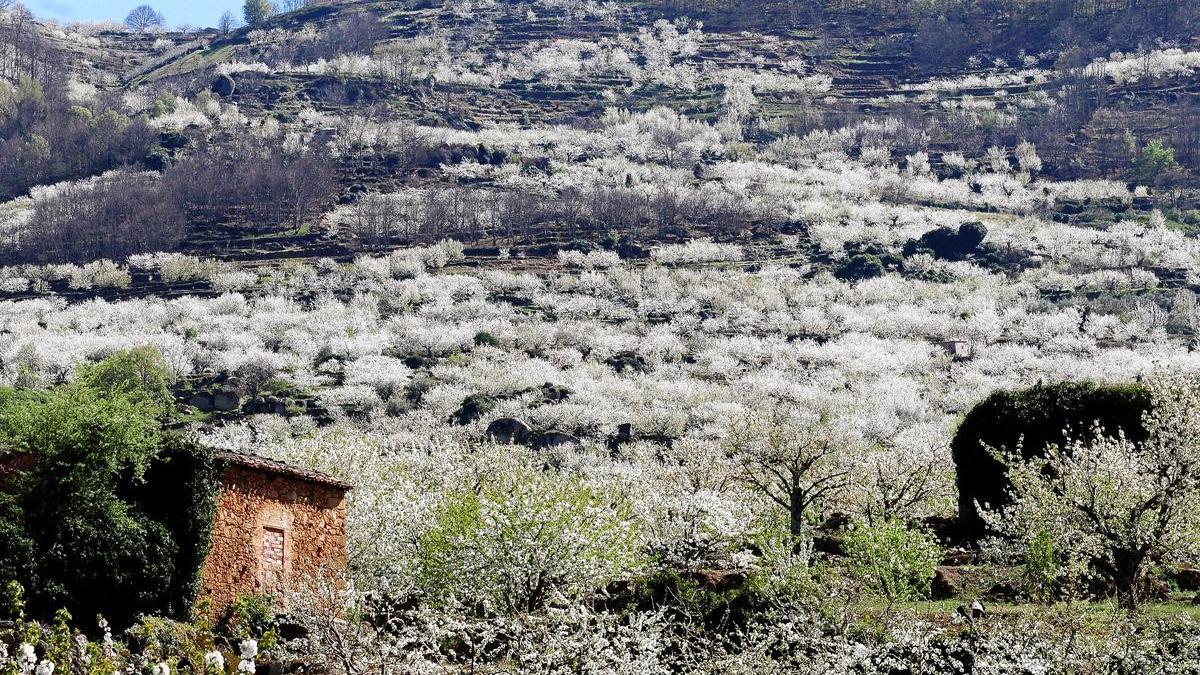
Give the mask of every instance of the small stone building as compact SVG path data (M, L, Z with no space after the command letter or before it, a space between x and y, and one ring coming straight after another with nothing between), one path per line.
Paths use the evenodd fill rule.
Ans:
M326 474L300 468L254 455L230 452L217 452L216 457L222 468L217 507L213 518L211 548L201 572L200 600L206 600L215 612L220 613L240 596L276 592L314 577L343 569L346 563L345 498L351 486Z

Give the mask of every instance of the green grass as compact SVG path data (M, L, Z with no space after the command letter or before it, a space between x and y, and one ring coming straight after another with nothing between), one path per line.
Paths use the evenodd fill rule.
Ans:
M1100 618L1110 616L1116 611L1114 604L1106 601L1077 601L1069 603L1057 603L1049 606L1032 603L984 602L988 616L1016 618L1024 616L1031 617L1050 612L1067 610L1082 613L1087 616ZM1186 618L1190 620L1200 620L1200 605L1191 604L1192 593L1174 594L1170 601L1143 604L1138 610L1142 615L1153 618ZM946 600L894 603L893 610L930 618L953 616L960 605L969 605L971 600L958 598ZM858 610L868 614L883 613L886 609L886 603L878 600L857 606Z
M228 60L234 55L235 44L225 44L220 46L212 46L205 49L188 53L175 60L170 61L153 70L134 79L131 83L135 85L159 79L167 76L190 72L202 69L208 66Z

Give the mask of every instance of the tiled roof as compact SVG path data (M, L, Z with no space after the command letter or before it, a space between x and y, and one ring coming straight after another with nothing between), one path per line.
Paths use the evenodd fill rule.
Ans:
M321 484L349 491L353 486L326 473L303 468L249 453L219 450L213 453L217 461L275 474L282 475L314 483Z

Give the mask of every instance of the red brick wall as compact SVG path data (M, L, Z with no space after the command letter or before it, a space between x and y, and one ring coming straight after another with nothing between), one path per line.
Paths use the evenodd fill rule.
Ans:
M345 491L338 488L248 467L232 465L224 469L213 526L211 548L202 571L200 599L209 601L214 612L219 614L241 595L283 590L289 586L301 584L319 574L345 568Z

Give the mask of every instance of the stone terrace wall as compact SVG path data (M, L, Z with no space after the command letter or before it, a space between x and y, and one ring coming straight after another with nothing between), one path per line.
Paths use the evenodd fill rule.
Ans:
M328 571L345 568L345 489L235 464L226 467L222 476L218 505L214 518L211 548L201 573L202 582L199 599L208 601L218 617L239 596L277 591ZM271 559L278 560L278 531L283 533L282 567L272 563Z

